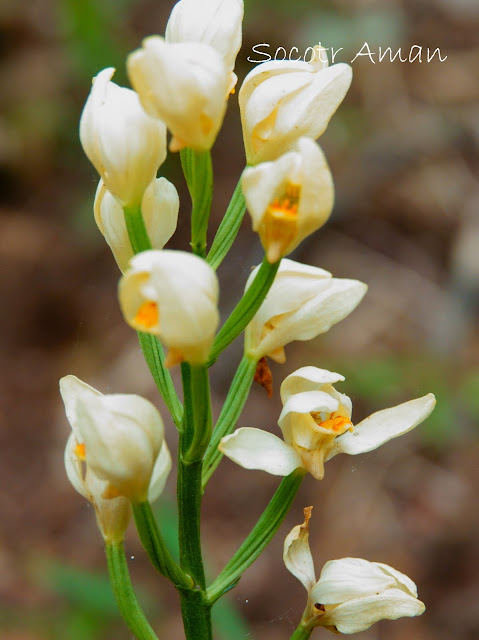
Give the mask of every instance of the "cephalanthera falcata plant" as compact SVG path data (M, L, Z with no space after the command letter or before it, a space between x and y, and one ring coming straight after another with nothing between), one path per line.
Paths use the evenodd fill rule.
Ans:
M180 562L172 558L150 506L161 494L172 465L161 416L150 402L136 395L104 395L70 374L59 382L71 431L65 453L66 472L75 489L92 503L105 544L110 578L122 616L137 640L157 638L137 601L129 576L122 540L132 515L151 565L178 589L187 640L211 640L211 608L220 597L235 586L245 570L259 557L282 523L307 471L318 481L324 477L326 461L338 454L361 455L412 429L428 416L436 403L432 394L380 411L356 423L353 418L351 399L335 386L345 387L343 375L307 365L285 377L280 390L283 409L277 420L282 436L258 429L236 427L256 373L268 388L268 358L285 363L285 345L296 340L309 340L330 329L354 310L366 293L366 285L286 258L300 243L328 220L334 201L333 181L325 156L316 142L345 96L353 74L347 64L328 65L322 47L315 47L310 61L263 62L247 75L238 92L247 164L210 248L206 244L213 180L210 154L237 81L233 66L241 44L242 0L179 0L172 12L164 36L149 37L128 59L127 66L132 89L121 88L112 81L114 69L105 69L96 76L81 118L80 135L83 148L100 175L94 208L96 221L120 268L119 301L126 322L136 330L146 361L179 433L177 470ZM291 638L308 639L316 626L346 634L362 631L380 619L419 615L425 610L411 579L387 565L350 557L326 562L317 581L308 542L311 508L306 508L304 524L294 527L284 542L284 563L307 589L306 609ZM202 493L224 454L246 469L259 469L283 478L273 498L242 545L212 583L206 584L200 537L200 514ZM247 207L264 250L264 261L252 271L236 306L219 331L219 286L215 271L233 244ZM162 249L177 227L179 200L175 186L157 174L167 155L167 131L171 133L169 152L179 152L191 197L191 252ZM208 371L229 344L244 333L244 354L213 430ZM179 398L168 369L181 364L183 403Z

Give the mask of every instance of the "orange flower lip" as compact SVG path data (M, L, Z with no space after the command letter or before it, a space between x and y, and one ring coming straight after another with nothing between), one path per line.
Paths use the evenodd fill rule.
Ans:
M300 193L300 186L294 184L288 183L284 193L281 197L275 198L268 208L267 212L272 218L291 217L297 217L298 205Z
M138 310L134 319L134 322L139 325L148 329L153 327L157 325L159 320L159 314L158 307L156 303L152 301L147 301L140 306Z
M311 414L317 425L325 429L327 429L337 433L341 432L342 433L348 429L352 430L353 428L350 418L349 420L346 416L339 415L338 412L333 412L329 419L319 422L317 420L319 416L313 413Z

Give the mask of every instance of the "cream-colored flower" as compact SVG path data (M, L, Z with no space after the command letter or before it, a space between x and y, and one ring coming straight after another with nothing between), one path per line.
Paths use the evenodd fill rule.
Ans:
M180 0L174 6L167 24L165 38L167 43L201 42L212 47L221 55L228 71L232 72L234 68L236 57L241 46L243 11L243 0L204 0L200 3L196 0Z
M355 425L351 422L352 404L349 397L335 390L333 383L344 380L342 375L313 367L303 367L286 378L281 387L281 395L284 406L278 421L284 440L268 432L252 428L240 428L233 434L222 438L219 448L227 456L245 468L263 470L274 475L285 476L297 468L304 468L318 480L324 477L324 463L339 453L355 455L373 450L390 440L408 432L428 417L435 405L435 398L433 394L409 401L394 407L376 412Z
M367 287L364 283L356 280L332 278L331 273L319 268L303 264L287 259L283 259L269 293L245 331L245 351L258 360L262 357L267 356L280 363L285 361L284 345L295 340L309 340L325 332L353 311L366 293ZM248 289L258 270L258 266L251 274L246 285Z
M179 200L177 191L174 185L162 177L153 180L144 193L141 206L143 217L152 248L161 250L176 230L179 207ZM100 180L96 194L94 206L95 221L109 246L122 273L127 269L129 261L134 255L128 235L123 208L119 202L107 189L104 183Z
M206 44L186 42L169 44L159 36L153 36L143 40L143 47L130 54L127 65L131 83L139 95L143 106L147 113L164 121L173 135L169 150L176 151L188 146L196 151L205 151L211 149L223 121L229 92L229 74L221 56L214 48Z
M206 362L219 320L218 305L219 287L217 277L213 269L202 259L190 253L169 250L157 251L151 250L136 255L130 262L130 267L119 282L119 300L126 321L134 328L158 336L170 350L167 359L167 367L184 360L193 364L200 364Z
M352 71L349 65L341 63L328 67L321 47L315 47L312 61L272 61L263 63L254 68L246 77L239 92L239 99L247 163L252 164L275 159L290 148L297 139L303 136L316 139L324 132L332 116L348 91L352 77Z
M108 190L125 206L137 206L141 203L145 190L155 177L159 167L166 159L166 127L163 122L146 114L141 105L137 94L132 90L120 87L110 80L115 70L110 67L100 72L93 80L93 86L84 108L80 122L80 137L85 153L100 175Z
M104 395L70 374L60 380L60 388L67 416L73 432L68 444L66 454L68 476L77 490L88 498L88 492L105 500L114 499L122 496L134 502L141 502L147 499L153 476L153 495L157 496L168 472L168 453L165 449L163 421L157 410L149 401L136 395ZM82 464L86 465L85 473ZM95 502L100 502L96 496Z
M305 522L293 528L285 539L283 558L288 570L301 581L308 593L308 601L301 623L308 628L322 626L332 631L347 634L356 633L367 629L376 622L383 619L395 620L401 617L411 617L421 615L425 610L425 604L419 600L416 585L409 577L383 563L371 562L358 558L345 558L327 562L321 572L320 579L316 581L313 561L309 545L309 522L311 511L311 507L305 509Z
M334 198L334 188L331 174L323 153L317 144L309 138L302 137L298 140L291 151L287 152L274 161L261 163L244 171L242 179L242 189L253 224L253 229L258 232L269 262L275 262L295 249L302 240L322 226L328 218L332 210Z

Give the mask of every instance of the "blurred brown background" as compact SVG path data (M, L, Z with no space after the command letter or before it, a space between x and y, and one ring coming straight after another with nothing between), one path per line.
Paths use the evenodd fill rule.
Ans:
M311 539L318 572L326 560L350 555L386 562L412 576L428 609L422 618L380 623L357 637L363 640L472 640L479 637L479 549L477 495L479 480L479 336L477 325L479 290L479 5L477 0L252 0L246 3L244 46L237 59L240 82L252 65L246 59L256 42L303 49L320 41L326 46L343 47L336 60L349 62L363 45L401 48L406 58L412 45L424 46L422 63L355 60L353 87L321 140L336 180L337 202L331 222L297 250L293 258L369 283L369 295L351 317L313 342L288 346L286 364L273 369L277 394L269 401L262 389L255 389L239 424L275 429L280 406L277 393L281 380L297 367L310 364L339 371L348 377L340 390L353 397L355 422L374 411L433 390L439 399L434 415L413 433L359 458L339 457L328 463L323 482L306 479L287 522L267 551L246 574L219 613L219 639L287 640L300 617L306 600L302 587L282 566L282 542L289 529L302 521L302 506L314 504ZM35 0L27 4L5 0L0 3L0 298L2 302L0 363L0 639L4 640L126 640L132 636L118 619L104 575L103 549L91 509L68 483L63 470L63 449L69 429L58 395L58 378L72 372L105 392L137 392L161 403L140 355L134 333L122 322L116 298L117 268L94 223L91 207L98 177L83 154L78 138L78 120L94 74L106 66L117 66L116 82L126 84L124 58L148 33L163 33L173 3L144 0ZM279 480L260 472L246 471L227 461L220 466L205 496L204 531L211 575L221 568L250 529L274 491ZM160 638L182 638L175 593L153 575L132 530L128 543L132 575ZM236 95L214 150L216 185L212 229L217 227L244 163ZM247 217L233 253L220 269L222 313L226 316L238 297L252 265L261 260L261 250ZM176 156L161 169L179 188L182 205L179 227L169 246L187 248L189 204ZM232 345L212 371L216 412L241 353L241 343ZM159 511L166 537L174 537L174 473ZM425 62L427 47L440 47L446 62ZM175 447L175 431L169 424L168 440Z

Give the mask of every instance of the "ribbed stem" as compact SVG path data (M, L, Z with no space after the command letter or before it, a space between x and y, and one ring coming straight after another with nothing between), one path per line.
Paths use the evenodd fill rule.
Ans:
M200 528L202 459L207 442L204 436L205 428L211 428L211 417L207 379L207 371L205 367L196 367L183 363L181 367L184 392L184 414L179 442L177 490L179 526L180 564L182 569L193 578L195 585L190 589L180 589L181 602L185 633L187 640L212 640L211 622L211 606L206 598L205 578L201 547Z
M207 232L211 206L213 186L213 173L212 166L210 151L196 152L188 148L182 150L180 155L183 170L192 201L191 228L191 244L193 252L201 257L205 257L206 251Z

